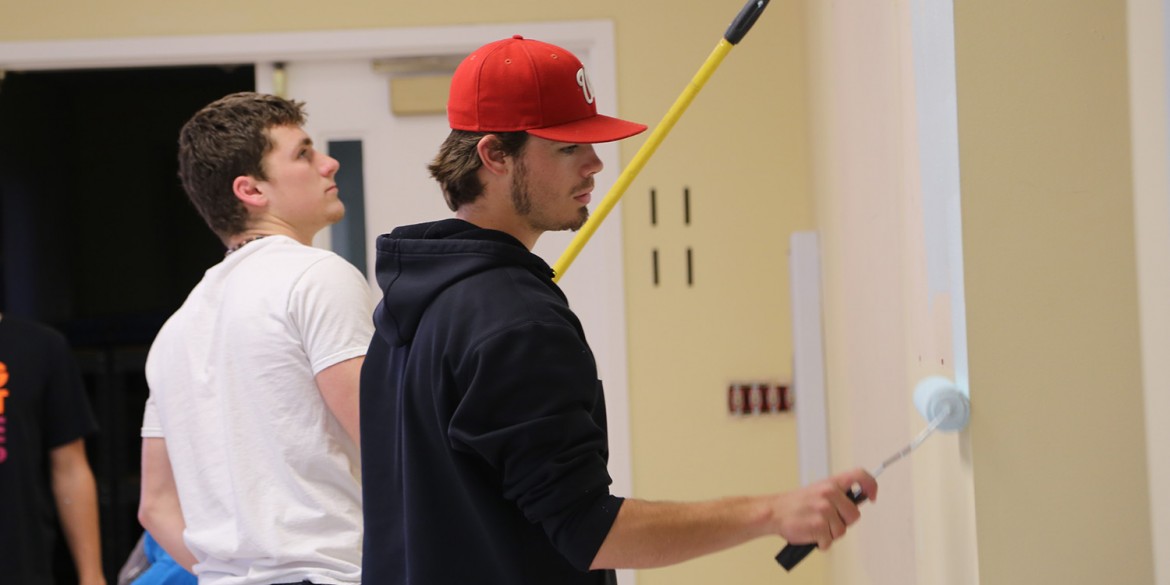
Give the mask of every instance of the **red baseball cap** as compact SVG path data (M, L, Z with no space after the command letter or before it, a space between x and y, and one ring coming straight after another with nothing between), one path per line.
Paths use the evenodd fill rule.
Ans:
M516 35L511 38L484 45L465 58L453 74L447 108L451 129L481 132L503 132L526 131L530 134L553 141L572 143L597 143L619 140L643 132L648 126L598 114L593 91L581 62L571 53L560 47Z

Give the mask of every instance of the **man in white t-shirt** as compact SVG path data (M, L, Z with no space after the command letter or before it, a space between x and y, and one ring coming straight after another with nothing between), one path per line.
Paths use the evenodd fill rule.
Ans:
M340 164L315 148L303 128L303 104L268 95L233 94L208 105L185 124L180 137L180 178L193 204L227 248L223 261L210 268L179 310L163 326L151 347L145 371L150 390L142 430L142 497L138 518L165 550L199 577L200 584L229 585L288 583L355 584L361 581L362 509L359 457L358 377L372 332L370 289L358 270L335 254L309 246L316 232L340 220L344 213L334 178Z

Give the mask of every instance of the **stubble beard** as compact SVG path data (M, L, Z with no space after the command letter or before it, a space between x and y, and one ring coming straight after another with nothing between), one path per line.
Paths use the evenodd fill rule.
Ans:
M516 166L511 187L511 197L514 208L518 215L526 219L533 229L541 231L563 231L567 230L576 231L582 227L588 219L589 212L587 207L582 206L577 216L571 220L560 222L534 214L531 195L528 184L528 172L526 166L521 160Z

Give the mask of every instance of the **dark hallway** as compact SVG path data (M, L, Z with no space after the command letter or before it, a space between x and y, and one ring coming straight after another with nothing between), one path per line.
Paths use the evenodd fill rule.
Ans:
M0 311L47 323L66 334L79 360L101 431L86 442L98 485L104 566L110 583L141 532L135 517L138 497L139 427L147 391L142 372L147 347L168 315L176 309L205 270L222 258L222 247L188 203L177 178L176 146L179 128L199 108L224 94L254 89L253 67L196 67L34 72L8 72L0 86ZM58 582L69 583L73 566L59 537Z

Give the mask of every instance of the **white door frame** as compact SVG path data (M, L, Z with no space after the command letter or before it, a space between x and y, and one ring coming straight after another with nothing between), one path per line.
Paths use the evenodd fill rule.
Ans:
M528 36L557 44L572 51L587 50L593 55L591 77L613 76L613 23L607 20L371 29L217 35L119 38L86 40L0 42L0 69L9 71L223 64L363 58L419 56L468 53L480 45L521 32ZM613 83L596 87L601 98L605 92L613 93ZM612 107L614 101L599 102Z
M0 76L7 71L198 65L263 64L276 62L466 54L483 44L519 33L567 48L587 62L598 98L600 113L616 116L616 83L613 23L607 20L371 29L328 31L47 41L0 42ZM576 266L595 265L603 268L576 271L591 278L574 279L570 271L562 283L584 322L605 380L610 426L610 467L616 494L631 495L631 474L624 286L620 205L591 242L590 250L576 261ZM620 167L616 143L598 145L598 153L607 166L597 179L598 192L613 184ZM602 314L584 305L604 307ZM556 234L545 235L553 245ZM625 574L622 582L633 582Z

